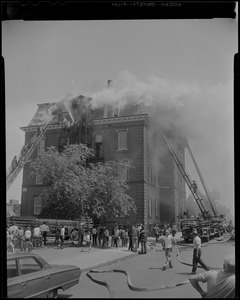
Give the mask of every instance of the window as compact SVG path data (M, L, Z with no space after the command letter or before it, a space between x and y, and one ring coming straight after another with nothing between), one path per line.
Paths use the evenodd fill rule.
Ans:
M41 197L35 197L34 200L34 214L36 215L40 214L42 206L42 201Z
M67 143L67 138L65 137L60 137L59 140L59 144L58 148L59 152L62 152L64 147Z
M45 138L42 138L39 143L37 147L37 156L41 156L44 155L45 151Z
M159 200L156 196L155 201L155 216L158 217L159 215Z
M19 276L19 275L17 267L16 260L8 260L7 263L7 278L11 278Z
M118 150L123 150L125 149L126 151L127 147L127 131L119 131L118 134Z
M149 216L152 216L152 196L148 196L148 205L149 203L148 210Z
M96 134L95 141L95 143L102 143L102 134Z
M42 269L41 267L34 258L26 258L28 257L19 259L19 263L21 274L22 275L23 275L39 271Z
M103 156L102 138L102 134L96 134L95 139L95 156L99 158L102 158Z
M36 184L40 184L38 185L43 184L42 179L42 178L41 174L37 173L36 176Z
M119 106L118 105L114 107L113 110L113 117L120 115L119 114Z

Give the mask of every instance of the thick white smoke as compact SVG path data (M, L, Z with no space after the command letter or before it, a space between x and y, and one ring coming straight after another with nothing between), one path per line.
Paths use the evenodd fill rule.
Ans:
M156 152L152 154L153 162L161 153L158 142L159 126L164 129L168 129L175 126L180 133L187 139L192 149L199 166L201 170L205 170L203 176L206 176L206 181L211 183L213 188L221 189L221 186L227 186L228 191L231 191L232 180L233 176L231 172L233 165L233 93L232 82L228 82L212 86L192 81L177 81L155 76L151 76L145 81L140 80L134 75L127 71L120 73L118 77L113 80L111 86L100 91L92 95L92 107L97 108L107 104L122 107L126 104L140 104L144 113L148 113L151 117L153 121L152 131L154 139L149 141L155 143ZM215 176L215 174L225 174L223 177ZM214 157L214 159L209 161L209 157ZM225 180L227 176L230 180Z

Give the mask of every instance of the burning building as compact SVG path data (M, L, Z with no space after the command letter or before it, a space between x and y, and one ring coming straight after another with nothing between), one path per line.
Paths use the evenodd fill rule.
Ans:
M42 154L48 147L55 146L60 150L67 142L74 143L84 143L94 150L96 156L90 159L94 162L115 160L127 158L132 160L134 167L125 174L127 182L130 187L128 193L134 200L137 207L137 214L133 214L128 217L118 220L119 224L127 224L146 223L151 228L152 224L168 221L177 223L177 216L183 213L183 204L185 200L185 183L160 134L157 126L141 104L137 103L126 103L121 106L117 104L106 104L95 108L90 97L79 96L66 101L38 104L38 108L29 125L21 128L25 133L25 144L29 143L33 136L53 113L55 116L45 134L29 159L33 159ZM29 163L25 163L23 170L22 193L22 205L21 214L25 216L37 216L45 205L40 196L44 186L39 175L34 178L29 176L31 171ZM168 130L168 135L174 143L174 147L182 163L184 164L184 148L175 135L173 130ZM116 222L116 218L106 220L110 225Z

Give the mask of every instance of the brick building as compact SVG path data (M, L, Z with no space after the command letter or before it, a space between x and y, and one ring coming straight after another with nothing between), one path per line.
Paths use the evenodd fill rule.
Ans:
M91 109L88 98L80 96L68 102L68 107L61 108L41 141L30 158L34 158L42 153L47 147L54 146L60 148L69 141L85 143L95 151L95 156L91 161L106 161L127 158L131 159L134 165L125 176L130 188L128 192L135 201L137 208L137 214L117 220L119 224L144 223L149 225L166 221L177 223L177 216L183 213L183 204L185 200L185 183L163 141L158 134L158 144L154 142L156 138L152 126L152 121L149 115L145 113L140 105L127 105L120 110L116 107L106 106L102 108ZM44 204L39 196L44 186L38 176L30 177L30 163L25 163L23 171L22 194L22 216L37 216ZM56 104L52 103L39 104L36 113L28 126L20 128L25 132L25 145L29 142L38 129L46 121L46 117ZM174 146L180 159L184 164L184 148L175 139ZM116 218L107 220L108 224L116 223ZM68 125L74 118L75 124L70 126ZM160 155L156 155L159 151Z

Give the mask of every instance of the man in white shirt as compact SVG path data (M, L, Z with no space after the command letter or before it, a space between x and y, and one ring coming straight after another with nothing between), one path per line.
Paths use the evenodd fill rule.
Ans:
M9 232L9 233L13 235L13 237L17 237L18 235L18 228L15 222L11 227L10 225Z
M65 236L65 226L63 225L61 229L60 238L61 242L60 246L62 250L63 249L63 245Z
M38 246L42 247L42 241L41 230L39 226L36 226L34 229L33 236L34 241L35 239L35 243L36 247Z
M44 241L44 245L46 245L47 232L48 233L50 231L48 226L46 225L46 221L44 221L42 225L40 227Z
M171 260L171 255L173 244L174 246L177 242L177 239L171 236L169 230L166 230L165 233L167 235L160 237L160 242L164 242L165 246L165 251L166 261L162 269L164 271L165 271L167 267L172 268L173 266Z
M24 236L25 236L25 241L30 241L31 236L32 234L30 228L31 227L27 227L27 231L26 229Z
M230 255L232 256L227 256L224 260L223 266L223 270L219 271L215 271L215 270L202 273L195 275L190 277L189 280L192 285L200 294L204 298L235 298L235 255ZM205 282L207 283L207 292L203 291L201 287L198 283L198 281Z
M193 231L194 238L193 241L193 260L192 265L193 263L192 273L190 274L196 274L197 266L198 262L206 271L210 270L210 268L206 266L204 262L202 261L201 256L201 240L199 236L198 237L198 232L196 228L194 228Z

